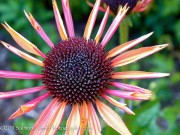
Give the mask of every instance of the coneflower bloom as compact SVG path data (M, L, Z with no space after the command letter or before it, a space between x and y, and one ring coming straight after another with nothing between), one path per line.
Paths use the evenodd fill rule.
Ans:
M127 4L129 6L129 10L127 11L132 12L142 12L147 9L150 4L153 0L101 0L103 4L103 5L99 7L99 11L100 10L105 12L107 7L109 6L110 8L111 13L115 13L115 15L118 11L119 6L125 6ZM92 7L93 5L92 3L87 0L86 0L88 4L88 5Z
M125 135L129 135L131 134L117 113L102 101L105 100L111 104L123 110L129 114L135 114L123 103L121 103L112 98L112 96L133 100L149 100L152 94L149 90L120 82L121 79L136 79L155 78L167 76L167 73L161 73L138 71L129 71L115 72L115 68L132 63L166 47L168 44L140 48L128 51L127 50L148 38L152 33L143 36L118 46L108 52L105 51L105 47L115 32L129 8L127 7L120 8L117 15L108 29L103 38L101 37L108 18L109 8L107 9L96 36L95 39L90 39L97 15L100 4L100 0L97 0L91 12L85 28L83 37L75 37L74 28L68 0L61 0L65 19L66 27L64 25L55 0L53 0L53 8L57 27L62 41L56 45L54 45L40 25L30 13L25 12L25 14L28 19L37 32L51 48L48 54L46 55L42 52L32 43L17 32L6 23L2 24L19 46L26 51L35 55L41 56L44 60L44 62L16 48L9 44L2 41L1 42L7 49L26 60L38 66L42 66L42 73L33 73L9 71L0 71L0 77L3 78L42 80L44 86L40 86L7 92L0 92L0 99L10 98L20 96L37 92L44 91L45 93L38 97L20 106L18 110L11 115L9 119L14 119L32 110L40 103L48 97L52 97L52 101L48 105L41 114L30 133L32 135L55 134L60 126L65 110L69 106L72 108L66 124L66 135L83 135L87 126L91 135L97 135L101 134L101 125L97 113L98 112L105 122L119 133ZM110 86L114 86L115 89L110 89ZM98 111L96 112L95 106Z

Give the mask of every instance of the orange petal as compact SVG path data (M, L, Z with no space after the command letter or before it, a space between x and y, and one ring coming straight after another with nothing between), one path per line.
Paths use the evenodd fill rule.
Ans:
M96 0L96 2L94 6L93 10L92 10L86 25L84 33L84 38L89 39L93 28L94 26L98 11L99 6L100 4L100 0Z
M123 135L131 135L130 131L128 129L122 120L117 114L115 111L114 111L109 107L103 103L97 100L96 99L96 104L99 112L101 116L107 124L117 131L118 132Z
M63 116L66 106L66 102L62 102L59 106L55 112L55 113L50 121L48 122L47 127L51 127L49 128L47 128L47 131L46 129L45 134L49 135L53 135L56 134L57 131L61 123Z
M108 7L102 21L100 25L99 29L95 38L96 42L98 43L100 39L101 38L104 31L104 29L106 25L108 19L109 11L109 7Z
M47 93L43 95L25 104L20 106L20 108L8 118L10 119L14 119L32 110L41 102L43 101L41 100L43 100L49 96L49 94Z
M115 72L112 76L113 79L138 79L153 78L158 78L168 76L170 75L167 73L163 73L151 72L137 71L127 71L125 72Z
M36 55L44 57L44 54L33 44L17 32L13 29L5 22L5 24L2 24L3 26L9 33L19 46L23 48L25 50Z
M44 110L41 114L40 116L36 121L36 122L33 127L30 133L30 135L42 135L42 133L44 133L47 128L54 128L52 127L47 127L47 124L50 119L54 116L56 110L57 110L59 103L57 99L54 99Z
M83 102L83 103L80 108L80 127L78 135L79 133L79 135L83 135L86 129L87 124L88 120L88 110L86 102Z
M93 103L88 103L88 113L89 111L88 116L88 126L90 135L101 135L101 127L100 122L96 113L92 104Z
M80 121L80 116L79 111L78 104L74 104L76 105L73 105L72 110L66 124L66 135L77 135L78 131L79 131Z
M159 51L168 46L168 44L163 44L165 45L160 45L148 47L144 47L137 49L126 52L120 55L114 59L112 61L112 65L115 67L126 65L136 61L143 58L156 52Z
M108 54L107 59L111 57L113 57L129 49L145 40L153 34L153 32L150 33L145 35L144 35L138 38L125 43L118 46L109 51Z
M63 22L58 9L57 5L56 0L51 1L53 2L52 5L53 3L53 8L55 17L56 23L60 36L62 40L66 40L68 38L66 32Z
M8 44L2 41L0 42L9 50L17 55L30 62L39 66L43 66L43 62L27 54L23 52Z
M125 111L129 114L131 114L135 115L134 112L129 109L126 105L126 104L121 103L110 97L106 95L103 95L104 98L108 101L115 106L120 108L121 109Z

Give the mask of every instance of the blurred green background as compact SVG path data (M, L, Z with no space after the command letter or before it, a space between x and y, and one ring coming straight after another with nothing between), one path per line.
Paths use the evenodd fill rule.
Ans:
M129 39L133 39L153 31L155 32L151 37L137 47L168 43L170 46L162 51L148 57L135 63L128 65L125 69L132 70L140 70L160 72L167 72L171 74L169 77L157 79L139 80L127 80L125 81L131 84L136 85L152 90L154 94L151 100L142 102L136 101L126 101L136 114L134 117L123 113L117 108L112 107L121 115L129 129L135 135L180 135L180 56L180 0L154 0L149 9L142 13L131 14L127 17L131 20L132 24L129 30ZM47 33L52 41L56 44L61 40L59 37L56 27L52 7L51 0L36 1L34 0L0 0L0 21L1 23L5 21L16 30L40 48L43 52L47 53L50 49L37 33L33 29L24 14L23 10L30 11ZM0 101L0 110L2 113L0 117L0 126L6 125L20 127L24 125L28 127L32 126L42 109L45 105L31 113L24 116L13 121L7 121L8 117L22 104L39 95L21 97ZM10 53L0 44L0 70L27 71L27 72L40 73L41 69L34 65L25 61L11 53ZM91 9L86 3L85 0L70 0L70 3L74 21L75 30L77 36L82 36L87 19ZM1 91L6 91L26 88L38 85L42 82L22 80L0 79L0 85ZM9 43L17 47L16 43L12 39L10 35L6 32L2 26L0 26L0 39ZM22 128L22 130L18 130L8 131L0 130L0 134L20 134L24 135L29 133L29 129ZM117 31L108 45L107 49L113 48L114 46L119 44L119 34ZM119 134L102 122L103 132L104 135L110 135L112 134L117 135ZM92 37L95 35L104 13L100 12L98 18ZM106 29L107 29L114 16L110 16ZM56 0L61 11L61 4L60 0ZM62 125L65 125L66 120L64 120ZM59 134L63 134L61 130ZM8 106L5 108L2 106Z

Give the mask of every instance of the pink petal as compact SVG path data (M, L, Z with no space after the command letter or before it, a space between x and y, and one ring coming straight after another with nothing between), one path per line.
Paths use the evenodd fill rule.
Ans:
M66 102L62 102L57 109L56 111L55 109L55 113L50 121L48 122L47 127L49 127L51 128L47 128L46 132L45 133L45 134L50 135L55 135L60 126L60 125L62 121L63 116L65 111L66 106Z
M24 72L18 72L10 71L6 71L0 70L0 78L7 78L22 79L42 79L43 76L40 74L36 74Z
M0 42L9 50L22 58L30 62L39 66L43 66L43 62L34 57L31 56L26 53L23 52L18 49L17 49L9 44L6 43L2 41Z
M76 104L72 106L72 110L66 124L66 135L77 135L78 131L79 131L80 123L80 117L78 104Z
M84 38L89 39L92 32L92 30L93 28L97 17L99 5L100 5L100 0L97 0L93 8L93 10L92 10L87 23L85 29L84 34Z
M105 99L115 106L125 111L129 114L131 114L135 115L134 112L129 109L126 105L126 104L121 103L108 96L104 94L105 95L102 95Z
M101 116L107 124L117 131L119 133L123 135L131 135L130 131L127 128L122 120L117 114L115 111L114 111L109 107L103 103L97 100L96 101L97 108Z
M147 94L138 92L132 92L120 90L116 90L106 89L105 92L112 95L117 96L121 98L129 99L134 100L149 100L151 98L152 94L153 93L145 93Z
M92 104L92 103L89 102L88 105L88 115L89 113L88 119L88 123L89 131L90 135L101 135L101 127L100 122L97 115L95 110Z
M123 19L125 15L129 8L128 9L125 5L125 7L121 8L113 21L106 33L101 43L102 47L105 47L106 45L109 41L119 26L119 25Z
M125 72L115 72L112 76L113 79L139 79L154 78L158 78L168 76L170 75L167 73L163 73L151 72L137 71L127 71Z
M111 86L112 85L119 88L130 91L135 92L147 93L151 93L149 90L136 86L128 84L121 83L117 82L111 82Z
M41 102L49 96L49 93L45 93L47 94L42 95L39 97L23 105L21 105L19 109L8 118L10 119L14 119L32 110Z
M2 24L3 26L9 33L19 46L23 48L25 50L36 55L38 55L44 57L45 55L33 44L17 32L13 29L5 22L5 24ZM37 51L38 49L38 53Z
M117 67L129 64L137 61L138 60L143 58L156 52L159 51L168 46L168 44L163 44L165 45L160 45L148 47L143 47L138 49L132 50L131 50L120 55L112 60L112 65L115 67Z
M9 92L0 92L0 99L10 98L24 95L33 93L38 92L45 89L45 86L39 86L37 87L33 87L20 90L17 90Z
M103 33L108 19L109 11L109 7L108 7L102 21L100 25L99 29L95 38L96 42L98 43L100 39L101 38Z
M61 0L62 4L63 11L66 23L67 29L68 29L69 37L75 37L74 31L74 27L71 13L69 5L69 0Z
M52 119L59 105L59 103L57 99L54 99L44 110L41 114L40 116L37 120L32 129L30 133L30 135L42 135L42 133L46 133L44 132L48 129L46 128L51 128L53 127L48 127L47 125L48 121Z
M62 40L66 40L68 38L66 32L63 22L58 9L57 5L56 0L51 1L53 2L53 6L54 14L56 22L57 27L61 38Z
M37 32L44 40L51 48L55 46L54 45L47 35L44 31L40 25L34 18L30 13L28 13L30 14L26 13L25 9L24 12L27 18L31 24Z
M107 58L113 57L129 49L130 48L131 48L145 40L153 34L153 32L150 33L145 35L144 35L138 38L125 43L118 46L109 51L108 54Z

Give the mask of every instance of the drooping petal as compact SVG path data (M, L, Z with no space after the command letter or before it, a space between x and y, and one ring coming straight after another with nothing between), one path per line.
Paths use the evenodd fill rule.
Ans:
M8 118L10 119L14 119L32 110L41 102L49 96L49 93L45 93L47 94L44 94L37 98L25 104L20 106L21 107Z
M80 108L80 126L79 130L78 135L83 135L86 129L87 124L88 120L88 110L86 102L83 102L83 103Z
M141 12L145 11L153 0L140 0L134 8L133 8L132 12Z
M148 100L152 97L152 93L147 93L133 92L126 91L120 90L116 90L106 89L105 92L112 95L117 96L121 98L124 98L134 100Z
M104 94L105 95L102 95L105 99L115 106L125 111L129 114L131 114L135 115L134 112L127 107L126 104L121 103L110 97Z
M129 8L127 8L126 6L122 8L123 7L121 7L118 13L110 26L105 35L101 43L102 47L105 47L106 45L109 41L119 26L119 25L123 19Z
M95 5L92 3L88 0L86 0L86 3L91 7L92 7ZM104 7L100 6L99 7L99 11L106 12L106 9ZM113 14L111 11L109 12L112 14Z
M7 78L22 79L42 79L43 76L40 74L36 74L25 72L21 72L7 71L0 70L0 78Z
M111 86L112 85L119 88L130 91L135 92L147 93L151 93L152 92L148 90L140 87L128 84L117 82L111 82Z
M151 72L137 71L126 71L124 72L115 72L111 77L114 79L139 79L154 78L158 78L168 76L170 75L167 73L163 73Z
M99 5L100 5L100 0L96 0L96 2L93 8L93 10L92 10L86 25L84 33L84 38L89 39L93 28L97 17Z
M150 33L145 35L144 35L138 38L122 44L114 48L108 52L108 54L107 59L111 57L113 57L131 48L145 40L153 34L153 32Z
M56 0L53 0L53 6L54 14L56 22L57 27L61 38L62 40L66 40L68 38L66 32L63 22L58 9L57 5Z
M105 14L101 23L98 31L95 38L96 42L98 43L101 38L103 33L108 19L109 11L109 7L108 7Z
M45 86L39 86L37 87L33 87L20 90L18 90L7 92L0 92L0 99L10 98L24 95L33 93L38 92L45 89Z
M144 47L137 49L128 51L118 56L112 60L112 65L115 67L117 67L129 64L134 62L145 57L154 53L161 50L169 45L167 44L163 44L165 45L160 45L148 47Z
M72 106L72 110L66 124L66 135L77 135L78 131L79 131L80 123L80 117L78 104L76 104Z
M107 124L117 131L118 132L123 135L131 135L130 131L127 128L122 120L117 114L115 111L114 111L109 107L103 103L97 100L96 101L97 108L101 116Z
M17 55L30 62L39 66L43 66L43 62L27 54L23 52L18 49L17 49L9 44L2 41L0 42L9 50Z
M92 104L92 103L89 102L88 105L88 126L90 135L101 135L101 127L100 122L97 115L95 110Z
M74 28L73 21L70 9L69 4L69 0L61 0L62 4L63 11L66 23L67 29L68 29L69 37L75 37Z
M55 46L54 45L45 32L40 25L34 18L29 12L29 14L24 10L25 15L29 21L36 31L44 40L51 48Z
M32 129L30 133L30 135L44 135L46 129L49 128L54 128L52 127L48 127L47 124L50 119L52 119L53 115L54 117L55 112L57 109L59 105L59 103L57 99L54 99L43 111L40 116L37 120Z
M45 132L46 135L55 135L62 121L63 116L65 111L66 105L68 103L65 102L61 102L59 106L55 112L55 113L50 121L48 122L47 127L53 127L51 128L47 128Z
M3 26L9 33L19 46L23 48L25 50L36 55L41 56L44 58L45 56L37 47L21 35L13 29L5 22L5 24L2 24Z

